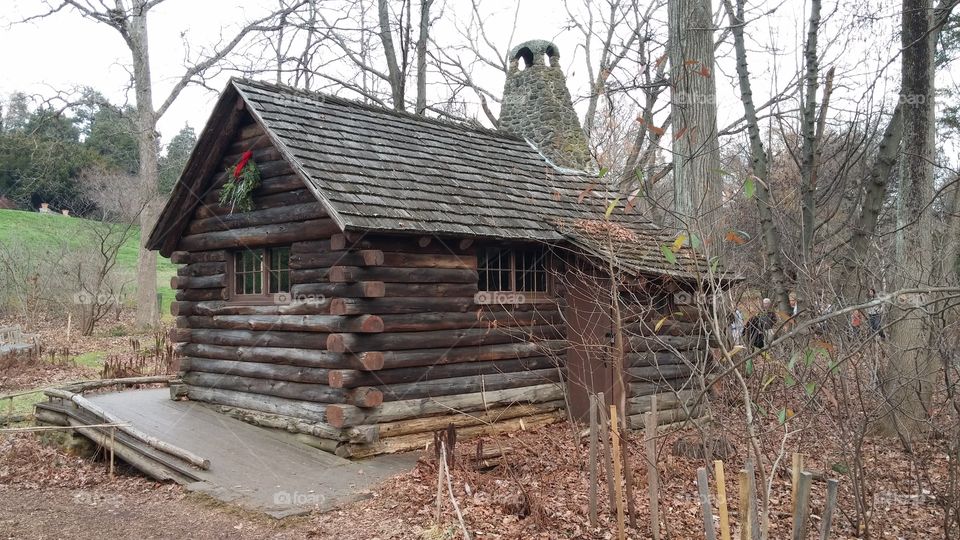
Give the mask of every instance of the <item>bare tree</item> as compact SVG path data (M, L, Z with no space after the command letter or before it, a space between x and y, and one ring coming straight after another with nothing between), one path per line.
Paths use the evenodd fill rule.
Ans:
M156 220L160 205L159 195L158 140L157 123L188 85L203 81L208 72L239 46L252 33L276 31L282 26L278 21L304 3L300 2L250 22L238 30L233 37L206 50L188 66L158 107L154 105L147 26L149 13L166 0L118 0L114 2L78 0L44 0L46 11L26 18L24 22L45 18L60 12L69 11L110 28L119 33L130 52L132 67L132 78L137 110L137 135L139 151L139 169L141 196L148 203L140 215L141 243L137 266L137 324L144 326L153 326L160 320L156 292L156 253L146 249L145 243Z

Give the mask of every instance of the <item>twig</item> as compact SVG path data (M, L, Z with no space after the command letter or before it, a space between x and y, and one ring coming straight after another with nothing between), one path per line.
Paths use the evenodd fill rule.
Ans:
M453 492L452 484L445 452L445 443L441 442L441 449L442 467L446 477L449 495L463 533L465 540L471 540L471 536L467 528L462 514Z

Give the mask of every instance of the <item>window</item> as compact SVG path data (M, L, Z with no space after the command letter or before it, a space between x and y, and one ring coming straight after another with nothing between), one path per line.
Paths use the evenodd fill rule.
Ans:
M267 297L273 294L289 292L290 288L289 267L290 247L276 247L272 248L248 249L233 253L233 271L231 297L241 299L255 299L259 297Z
M547 271L546 267L547 253L543 247L520 249L490 248L481 248L478 253L478 272L479 280L478 287L480 291L546 293L548 289Z

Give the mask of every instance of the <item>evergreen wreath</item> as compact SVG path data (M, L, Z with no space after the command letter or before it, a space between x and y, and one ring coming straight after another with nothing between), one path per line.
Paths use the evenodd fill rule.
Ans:
M252 159L253 152L248 150L243 155L235 167L226 169L228 179L220 193L219 204L224 207L229 206L232 214L235 208L245 213L253 209L253 202L251 194L261 183L261 172Z

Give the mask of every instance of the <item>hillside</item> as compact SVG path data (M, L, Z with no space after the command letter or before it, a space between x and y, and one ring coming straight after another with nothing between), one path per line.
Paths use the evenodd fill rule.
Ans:
M14 210L0 210L0 243L19 243L41 253L58 254L65 241L76 245L89 226L97 227L102 225L82 218L52 214ZM175 293L169 287L170 278L176 273L176 267L166 258L158 257L157 291L162 295L161 313L168 317L170 303ZM118 255L118 262L124 269L135 273L139 240L139 229L136 234L126 241Z

